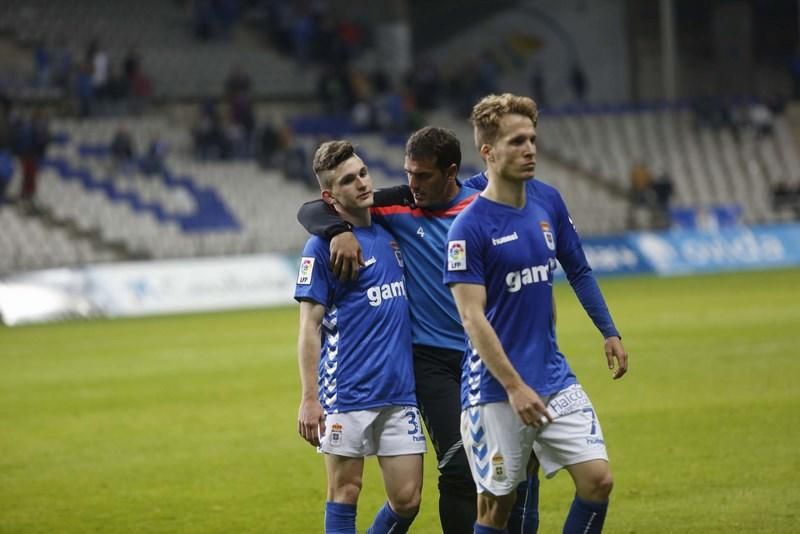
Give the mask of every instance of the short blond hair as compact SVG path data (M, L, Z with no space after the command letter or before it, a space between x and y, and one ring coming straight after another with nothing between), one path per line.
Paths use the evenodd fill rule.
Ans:
M534 100L528 97L520 96L509 93L505 93L500 95L490 94L481 99L473 108L469 119L473 125L476 146L480 149L482 145L496 142L501 118L509 114L517 114L530 118L535 128L538 121L538 109Z

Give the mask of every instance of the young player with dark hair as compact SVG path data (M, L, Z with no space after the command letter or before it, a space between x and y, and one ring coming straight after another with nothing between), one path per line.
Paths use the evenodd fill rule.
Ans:
M319 181L323 200L351 225L369 258L358 281L341 283L332 276L329 266L328 243L317 237L310 238L304 250L294 296L300 303L300 324L298 352L302 391L297 430L304 439L324 452L328 483L325 511L325 533L355 534L357 501L360 493L365 456L377 456L383 476L387 499L368 532L372 534L402 533L407 531L419 510L423 475L423 453L427 450L416 403L411 346L411 330L402 255L393 239L384 228L372 223L369 208L373 200L372 182L366 166L348 141L331 141L321 145L315 154L313 167Z

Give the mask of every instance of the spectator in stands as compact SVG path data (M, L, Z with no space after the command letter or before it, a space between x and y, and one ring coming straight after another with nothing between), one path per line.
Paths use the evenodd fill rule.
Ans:
M39 40L34 49L34 60L36 75L36 84L40 87L46 87L50 86L51 76L52 58L51 53L48 49L44 41Z
M300 4L296 9L291 28L291 32L294 56L298 63L298 67L303 67L310 61L312 52L312 46L315 39L316 29L315 20L309 7L304 4Z
M275 158L277 165L287 179L302 183L312 189L318 188L318 183L315 175L308 170L308 159L306 151L302 144L296 142L294 138L294 133L289 125L284 123L279 130L279 152Z
M275 164L275 157L279 150L281 141L278 128L271 122L267 122L261 126L258 136L258 140L255 153L256 159L259 165L264 168L272 168Z
M126 128L123 126L117 129L111 141L110 149L112 160L112 170L115 172L120 172L127 175L131 174L134 168L136 153L132 137Z
M12 151L12 134L10 120L10 101L0 94L0 206L5 202L6 193L13 177L14 165Z
M413 92L416 103L418 108L423 111L429 111L435 109L439 104L441 96L442 86L442 80L438 66L433 61L426 57L422 57L417 60L416 65L410 70L408 82Z
M37 187L38 175L40 161L44 158L50 138L48 122L45 113L40 109L36 109L29 118L21 117L12 128L15 142L16 151L21 163L23 179L20 196L24 208L33 211L36 207L34 202Z
M5 202L7 191L13 177L14 168L13 157L8 147L0 146L0 206L2 206Z
M202 41L209 41L214 35L214 17L212 4L211 0L194 0L192 7L193 9L193 19L194 33L196 38Z
M93 114L94 108L94 100L95 94L91 74L91 64L87 61L81 64L78 69L75 82L79 117L84 118L88 118Z
M110 62L108 53L101 48L99 40L95 39L89 43L86 60L90 63L92 69L91 74L91 80L95 96L99 98L104 98L106 94L110 71Z
M165 169L165 162L168 150L168 145L157 133L151 140L147 151L141 160L140 167L143 174L150 176L162 173Z
M655 218L652 224L657 228L668 228L670 225L670 204L674 189L672 180L667 170L663 167L658 173L652 185L655 203Z
M580 103L584 103L588 92L588 79L583 69L576 62L570 70L569 81L576 101Z
M225 82L225 97L229 100L241 94L250 95L252 88L252 82L251 78L244 70L241 65L235 65L228 75Z
M323 68L318 79L317 88L317 95L322 104L325 113L332 114L342 113L350 110L353 102L353 93L349 77L346 73L337 68L333 65L326 65Z
M773 208L775 211L782 212L786 210L790 211L795 219L800 219L800 183L794 186L785 181L782 181L773 188Z
M630 198L629 227L637 229L645 229L650 227L650 211L654 207L653 176L651 171L647 165L642 161L638 161L631 170L630 177Z
M222 119L218 111L216 99L208 99L201 104L200 115L196 125L193 130L194 143L195 151L198 157L204 160L211 159L220 159L227 160L233 156L233 148Z
M790 71L793 84L793 96L795 100L800 100L800 46L799 44L790 60Z
M153 90L151 78L147 75L142 67L140 54L135 49L130 48L122 62L124 82L126 86L125 93L128 99L128 106L130 113L139 114L145 106L151 97Z
M543 69L539 63L536 63L533 68L530 79L530 84L532 96L537 103L540 109L547 108L547 102L546 87Z
M52 80L54 85L66 92L70 92L72 86L73 70L74 64L73 55L73 51L69 44L62 39L59 39L53 52L53 73Z
M773 113L765 103L761 102L755 102L748 108L748 117L747 117L749 124L754 130L759 137L768 136L773 133L774 121Z

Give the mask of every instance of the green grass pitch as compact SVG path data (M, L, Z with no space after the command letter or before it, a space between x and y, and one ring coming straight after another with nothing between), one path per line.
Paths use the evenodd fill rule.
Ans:
M296 434L298 383L295 350L298 312L294 308L128 320L77 322L0 330L0 533L173 532L222 533L320 533L325 485L322 458ZM800 532L800 348L800 269L668 279L650 277L600 280L631 357L631 370L623 380L612 382L602 355L602 341L566 284L557 284L559 343L596 405L606 435L616 484L605 529L612 533ZM572 495L570 478L564 473L541 484L541 533L559 533ZM413 532L438 533L435 461L427 455L423 506ZM375 460L368 464L358 517L359 531L365 531L384 496Z

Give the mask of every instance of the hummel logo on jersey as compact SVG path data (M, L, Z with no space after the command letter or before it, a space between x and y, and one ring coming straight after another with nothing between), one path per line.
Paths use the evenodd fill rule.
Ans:
M549 266L545 264L522 269L521 271L514 271L507 274L505 279L509 293L514 293L520 290L523 286L545 281L549 280Z
M398 281L389 283L378 286L374 286L367 289L366 293L371 306L376 307L380 305L383 301L397 297L406 297L406 290L403 279Z
M364 267L367 267L372 265L376 263L376 258L373 256L365 261L364 263Z
M516 232L513 232L512 234L504 236L497 238L492 238L492 244L495 246L503 244L509 242L517 240L518 236Z

